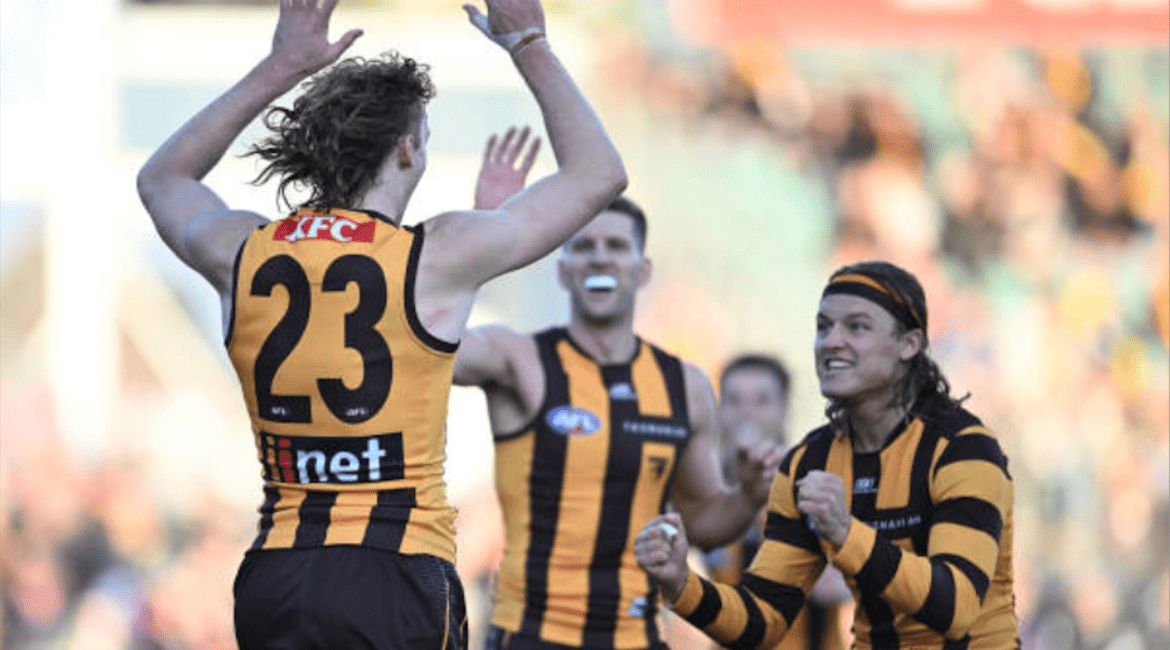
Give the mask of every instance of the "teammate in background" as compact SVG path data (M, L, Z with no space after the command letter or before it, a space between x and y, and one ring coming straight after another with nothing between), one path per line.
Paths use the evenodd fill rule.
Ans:
M488 645L493 650L608 649L662 648L655 590L634 561L632 542L642 526L670 503L687 523L694 544L711 549L739 538L763 505L781 453L773 442L740 451L735 489L726 485L719 467L717 410L710 381L702 370L641 339L633 331L635 297L650 278L651 262L643 255L647 223L641 210L627 198L617 198L568 240L558 262L558 279L570 297L570 323L528 335L497 325L467 331L456 359L455 383L483 387L495 440L497 488L505 520L506 542ZM516 169L523 143L489 141L476 192L476 207L488 209L522 187L533 153Z
M786 455L771 494L764 542L748 573L734 586L707 581L690 572L685 563L687 545L683 535L670 535L683 524L675 514L658 517L644 528L636 542L638 563L658 582L674 610L721 644L741 648L772 648L782 640L826 562L843 572L857 602L854 623L857 648L968 648L973 650L1019 648L1012 576L1013 486L1006 459L993 433L949 395L950 386L928 353L926 301L916 277L889 263L869 262L842 267L829 278L816 318L815 362L829 421Z
M241 648L348 648L405 649L466 647L463 593L454 569L453 513L446 501L443 478L445 422L455 352L478 287L495 276L526 265L554 249L622 191L626 183L622 162L598 119L545 40L540 0L488 0L487 16L468 4L471 22L507 51L536 98L559 164L555 172L494 210L445 212L411 228L400 224L409 199L426 166L426 105L434 91L423 66L397 54L346 60L310 79L290 109L273 107L265 118L272 133L250 151L268 162L258 180L280 177L279 195L290 185L304 186L310 198L288 217L272 222L253 212L232 209L201 181L247 124L279 96L337 59L361 33L356 29L330 43L327 27L337 0L282 0L271 52L236 84L192 118L158 149L138 174L138 192L165 243L218 290L223 307L226 343L252 419L265 485L258 536L242 562L234 588L236 636Z
M721 373L719 414L723 439L724 475L729 478L734 470L735 450L740 446L751 445L761 438L775 440L785 452L790 447L786 424L789 412L790 376L785 366L775 356L760 354L745 354L735 358L726 365ZM782 650L844 650L839 619L840 605L850 600L850 593L839 571L831 566L827 566L810 593L806 605L800 612L778 648ZM764 519L762 515L743 538L728 546L704 554L704 561L713 581L736 584L756 554L763 539Z

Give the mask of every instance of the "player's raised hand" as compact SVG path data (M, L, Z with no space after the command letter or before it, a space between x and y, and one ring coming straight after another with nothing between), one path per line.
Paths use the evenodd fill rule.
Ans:
M670 603L676 601L685 586L688 574L686 559L689 550L681 518L676 512L654 517L635 539L635 557L640 567L661 586L664 595Z
M463 8L467 13L472 24L491 40L514 55L522 47L521 43L526 38L544 34L545 22L543 10L540 0L485 0L487 7L487 15L483 14L478 7L472 4L464 4Z
M508 128L501 141L495 133L489 138L475 188L474 208L489 210L495 209L524 188L527 176L535 161L541 142L539 137L534 138L522 160L520 157L531 131L527 125L518 131L515 127Z
M785 452L784 448L772 439L758 437L753 441L742 440L737 446L736 470L738 478L745 492L758 506L762 506L768 499L772 483Z
M359 28L347 32L338 40L331 43L328 38L330 16L340 0L280 0L280 13L273 40L271 58L290 74L309 75L337 60L363 32Z

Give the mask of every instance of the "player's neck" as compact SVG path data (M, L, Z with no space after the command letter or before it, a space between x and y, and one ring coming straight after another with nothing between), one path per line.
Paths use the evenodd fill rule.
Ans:
M569 334L573 341L595 361L601 365L621 364L629 362L633 357L637 348L637 338L632 329L632 323L627 321L617 321L607 324L589 323L578 317L573 317L568 328Z
M907 412L902 407L890 408L890 395L885 395L869 399L850 408L848 417L852 429L854 450L859 453L871 453L881 450L889 438L896 433Z
M406 206L412 194L417 183L418 177L411 178L405 174L394 174L387 177L381 178L357 203L359 209L377 211L391 218L396 224L401 225Z

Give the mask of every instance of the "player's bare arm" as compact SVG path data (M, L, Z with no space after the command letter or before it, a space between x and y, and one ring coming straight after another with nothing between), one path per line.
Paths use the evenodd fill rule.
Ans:
M420 261L417 289L420 311L434 314L427 326L437 335L452 340L462 333L458 316L467 310L476 289L491 278L533 262L554 249L602 209L626 187L627 177L621 160L595 112L541 35L526 41L524 37L510 50L514 63L531 90L543 114L546 131L558 164L556 171L523 190L495 210L452 212L437 216L427 223L427 238ZM504 36L526 33L532 36L544 33L544 17L538 0L491 0L486 18L472 5L464 5L473 22L498 43Z
M230 209L216 193L200 181L215 166L241 131L272 101L321 68L335 61L362 32L353 29L334 42L328 40L329 19L339 0L325 0L321 5L303 0L282 0L271 52L232 87L184 124L155 152L139 172L137 183L139 194L161 237L182 261L203 275L224 297L229 295L234 255L249 232L268 220L253 212Z
M782 457L781 448L772 440L762 440L753 447L739 450L737 470L741 485L731 487L724 481L720 468L718 448L718 423L714 393L706 373L691 364L685 364L685 378L688 402L688 413L693 431L692 438L682 458L671 496L671 503L681 515L692 543L704 550L721 547L737 539L746 532L767 500L772 479Z
M535 342L531 335L521 334L503 325L487 325L466 330L456 355L453 384L467 386L478 386L484 390L493 432L507 432L518 430L534 417L544 398L544 376Z

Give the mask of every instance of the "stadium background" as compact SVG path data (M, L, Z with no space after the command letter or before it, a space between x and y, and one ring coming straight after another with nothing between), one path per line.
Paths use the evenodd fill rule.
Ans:
M1156 650L1170 647L1168 288L1168 100L1167 6L1156 0L783 0L548 0L549 30L559 52L594 101L628 163L631 196L648 210L655 278L640 301L637 331L714 372L731 353L748 348L779 353L795 371L794 432L817 425L823 407L811 368L812 318L823 279L840 262L887 257L915 271L928 288L935 353L956 388L1001 436L1017 483L1015 571L1026 649ZM266 52L275 14L271 1L0 0L0 582L3 648L231 649L230 581L254 529L260 482L246 418L221 344L218 308L210 287L176 261L156 237L134 193L134 173L153 146ZM503 55L467 26L455 0L343 0L334 29L366 28L352 54L372 55L393 47L430 64L440 93L431 105L430 167L406 216L408 223L468 203L486 136L513 123L538 124L538 112ZM476 612L485 612L489 570L501 547L482 399L473 391L454 391L450 427L450 496L461 509L459 562ZM547 260L486 287L472 320L535 328L564 320L567 306ZM235 148L208 180L231 204L276 215L271 188L247 185L256 167ZM547 147L534 174L550 168Z

